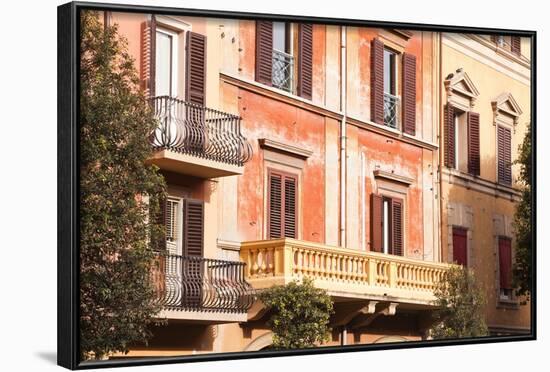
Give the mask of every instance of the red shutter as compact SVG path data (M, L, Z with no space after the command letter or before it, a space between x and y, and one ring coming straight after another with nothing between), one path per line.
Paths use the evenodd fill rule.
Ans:
M189 199L183 199L183 251L185 256L190 256L201 257L203 256L204 234L204 201Z
M403 55L403 131L408 134L415 135L416 131L415 125L416 119L416 58L413 54L405 53Z
M289 176L285 176L284 179L284 236L290 238L297 238L296 230L297 232L296 226L297 218L296 214L297 210L296 206L297 196L297 178Z
M391 199L391 237L392 241L391 248L391 254L403 256L403 205L402 200L398 199Z
M500 126L498 128L498 179L499 183L502 183L507 185L511 185L512 181L511 166L511 130Z
M282 210L282 187L283 180L281 175L270 172L269 176L268 185L268 237L271 239L282 237L282 225L283 221Z
M463 228L453 227L453 261L460 265L467 266L467 230Z
M378 124L384 124L384 49L384 45L380 40L376 38L372 40L371 47L371 120Z
M313 42L313 28L312 24L299 24L299 52L298 81L297 92L299 96L308 99L312 99L312 64Z
M152 15L150 20L141 24L141 76L142 88L147 96L153 97L155 94L155 63L156 47L156 19L154 15Z
M271 86L272 84L272 64L273 42L273 26L272 22L266 21L256 21L256 62L255 77L258 82Z
M444 111L444 162L446 167L451 168L455 168L455 136L454 113L454 109L452 105L446 104Z
M517 36L512 36L511 39L511 52L519 56L520 54L521 56L521 38Z
M473 175L480 176L480 118L479 113L469 112L467 117L468 121L468 172Z
M193 103L203 106L205 105L206 77L206 37L198 33L188 31L186 39L186 100Z
M382 240L383 238L383 198L379 195L373 193L371 196L370 210L371 214L371 245L370 250L377 252L382 252L382 248L383 244Z
M499 261L500 283L500 289L512 289L511 282L512 261L511 258L511 239L504 237L499 237Z

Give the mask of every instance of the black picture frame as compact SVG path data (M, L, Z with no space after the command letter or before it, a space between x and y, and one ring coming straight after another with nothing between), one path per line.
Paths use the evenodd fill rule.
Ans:
M438 340L380 344L354 345L283 351L233 352L203 355L126 359L80 363L79 357L79 169L79 15L82 10L103 10L123 12L157 13L177 15L247 19L281 20L339 25L401 28L430 31L509 35L531 38L531 87L532 159L533 170L532 189L532 225L536 226L536 123L536 100L537 36L536 31L443 25L316 17L222 11L82 2L71 2L58 7L58 184L58 278L57 359L59 365L69 369L83 369L149 365L236 359L243 359L347 352L441 346L446 345L463 345L502 342L537 340L536 249L533 249L532 261L531 333L523 335L489 337L454 340ZM536 248L536 227L533 232L533 241Z

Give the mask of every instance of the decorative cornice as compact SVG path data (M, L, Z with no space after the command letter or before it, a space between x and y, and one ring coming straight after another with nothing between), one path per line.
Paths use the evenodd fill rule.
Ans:
M286 153L295 156L305 159L309 158L313 153L313 151L276 141L264 138L258 140L261 148L273 150Z
M405 39L405 40L409 40L413 35L413 34L411 31L398 29L389 29L389 31L390 31Z
M373 173L376 178L383 178L396 182L403 183L409 185L413 183L415 179L405 176L396 174L392 172L389 172L381 170L374 170Z
M510 92L505 92L500 95L493 100L491 104L493 111L493 125L497 125L498 118L501 113L509 115L513 119L514 129L514 133L519 120L519 116L523 113L519 105Z
M450 74L445 78L444 83L447 95L448 98L457 93L467 97L470 101L470 108L473 108L476 100L479 95L479 92L473 82L465 71L461 68L456 70L456 72ZM464 85L465 89L461 86Z

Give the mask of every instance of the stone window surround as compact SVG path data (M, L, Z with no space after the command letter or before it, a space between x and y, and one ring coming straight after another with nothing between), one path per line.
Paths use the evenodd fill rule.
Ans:
M447 206L447 224L448 228L447 235L447 246L448 256L447 261L450 263L454 262L453 239L453 228L456 227L465 229L467 235L466 239L467 267L472 269L475 265L474 264L475 257L473 249L473 209L471 206L459 203L455 203L449 202Z

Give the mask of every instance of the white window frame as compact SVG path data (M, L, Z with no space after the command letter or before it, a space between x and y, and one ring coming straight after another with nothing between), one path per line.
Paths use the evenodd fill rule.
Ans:
M161 26L156 26L156 33L164 34L171 37L171 76L170 96L175 97L178 95L178 74L179 50L178 52L179 35L178 33L168 29Z

